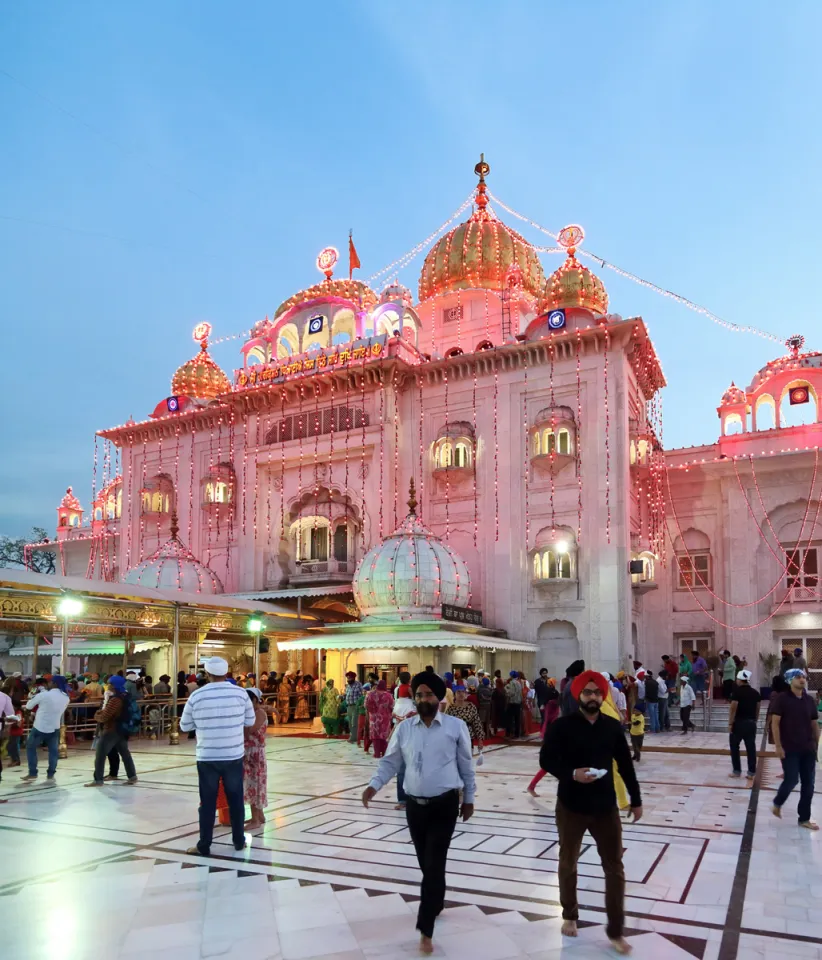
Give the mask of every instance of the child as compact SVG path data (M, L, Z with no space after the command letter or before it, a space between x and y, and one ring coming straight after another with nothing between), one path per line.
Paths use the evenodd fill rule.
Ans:
M633 747L633 760L639 763L641 756L641 751L643 744L645 728L645 703L638 703L634 705L631 717L630 735Z

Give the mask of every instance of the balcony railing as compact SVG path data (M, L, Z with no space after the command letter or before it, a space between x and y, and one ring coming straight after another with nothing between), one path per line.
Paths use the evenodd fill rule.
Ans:
M788 613L813 612L822 612L822 586L811 586L797 584L781 588L774 593L772 603L772 612Z
M347 582L351 579L356 563L352 560L341 561L335 560L303 560L296 563L296 571L288 578L291 584L321 583L330 581Z

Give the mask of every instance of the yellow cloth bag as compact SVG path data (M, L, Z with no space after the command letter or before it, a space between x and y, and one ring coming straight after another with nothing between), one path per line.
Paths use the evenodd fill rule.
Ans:
M629 809L630 802L624 782L618 772L615 760L613 766L613 776L618 806L622 810ZM604 715L612 717L621 723L620 715L616 707L611 693L609 688L608 698L603 701L601 711Z

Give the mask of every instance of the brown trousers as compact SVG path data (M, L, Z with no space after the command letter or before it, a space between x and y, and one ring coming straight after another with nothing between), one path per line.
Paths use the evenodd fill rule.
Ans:
M625 880L622 858L622 833L620 816L616 805L610 812L599 815L578 814L557 802L556 821L560 842L558 877L562 915L565 920L578 920L577 879L577 865L584 835L587 830L595 841L605 876L605 900L607 920L607 936L611 939L622 938L624 926L624 902Z

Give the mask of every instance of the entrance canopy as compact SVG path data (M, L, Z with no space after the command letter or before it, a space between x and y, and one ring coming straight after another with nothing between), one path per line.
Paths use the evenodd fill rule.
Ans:
M367 620L361 623L330 625L322 629L310 629L308 636L278 642L278 649L282 651L315 650L394 649L412 648L457 647L504 651L535 652L540 649L536 644L510 639L501 631L459 625L437 620L425 621L409 621L393 624L370 624Z
M69 619L70 643L93 642L107 647L118 643L121 652L124 642L151 642L151 647L170 640L173 633L176 613L179 617L179 638L196 642L212 634L218 639L242 638L248 640L248 621L252 616L263 623L259 634L286 637L300 635L306 628L322 622L312 616L300 616L284 605L226 595L209 596L73 577L39 574L0 568L0 634L47 637L60 635L63 620L58 611L59 602L67 594L81 601L83 610ZM40 645L39 652L45 655L48 651L48 642Z

